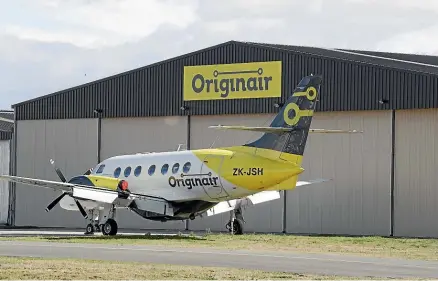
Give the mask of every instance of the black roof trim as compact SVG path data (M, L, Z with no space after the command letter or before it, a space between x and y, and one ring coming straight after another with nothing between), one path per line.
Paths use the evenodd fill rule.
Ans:
M422 64L426 64L431 65L438 66L438 56L422 54L397 53L395 52L381 52L375 51L359 50L337 49L343 51L347 51L361 54L378 56L401 60L408 62L414 62Z
M347 61L351 62L371 65L393 69L398 69L400 70L433 75L438 75L438 65L423 63L416 61L399 59L384 55L390 53L374 52L374 54L367 54L362 51L360 52L352 50L336 49L332 49L317 47L312 47L288 45L274 44L251 42L241 42L239 43L261 47L273 48L281 50L309 55L329 58Z

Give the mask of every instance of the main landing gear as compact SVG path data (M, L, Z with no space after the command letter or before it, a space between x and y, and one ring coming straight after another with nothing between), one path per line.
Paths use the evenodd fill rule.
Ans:
M103 235L107 235L112 236L116 235L118 230L118 226L115 219L116 211L115 207L112 205L108 208L104 208L101 210L97 210L93 209L88 211L88 223L84 234L88 235L92 235L96 232L100 232L101 231Z
M232 211L230 211L230 220L226 225L226 227L232 235L239 235L243 234L243 225L245 221L243 217L243 212L241 208L239 208Z

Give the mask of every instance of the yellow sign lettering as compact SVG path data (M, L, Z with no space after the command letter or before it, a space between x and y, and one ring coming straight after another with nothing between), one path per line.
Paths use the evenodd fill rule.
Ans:
M212 65L188 66L184 66L184 85L183 92L184 100L206 100L229 99L261 98L274 97L281 97L281 61L273 61L271 62L261 62L234 64Z

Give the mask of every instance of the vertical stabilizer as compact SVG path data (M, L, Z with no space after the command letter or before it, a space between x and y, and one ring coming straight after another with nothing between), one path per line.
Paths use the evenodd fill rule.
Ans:
M293 162L299 165L303 156L312 119L317 99L319 95L322 78L319 76L305 76L293 91L292 95L282 107L280 111L269 126L274 127L287 128L291 131L268 132L263 134L258 140L244 145L247 147L253 147L257 149L257 154L262 154L269 155L268 157L278 157L288 161Z

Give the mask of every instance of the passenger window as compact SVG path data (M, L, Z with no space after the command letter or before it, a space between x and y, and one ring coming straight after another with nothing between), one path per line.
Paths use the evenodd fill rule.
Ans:
M127 177L130 175L131 171L131 167L127 167L124 171L124 176Z
M137 177L140 175L142 168L141 166L137 166L134 171L134 175Z
M151 176L154 174L156 167L155 165L151 165L148 170L148 174Z
M172 168L172 173L175 174L178 172L180 164L179 166L179 163L175 163Z
M183 167L183 171L184 173L188 173L190 169L191 165L191 164L192 163L189 162L185 163Z
M163 175L167 173L169 166L168 164L164 164L162 167L161 172Z
M119 167L115 169L114 173L114 177L117 178L119 177L121 172L121 168Z
M96 174L101 174L102 173L105 166L104 164L102 165L97 169Z

